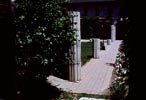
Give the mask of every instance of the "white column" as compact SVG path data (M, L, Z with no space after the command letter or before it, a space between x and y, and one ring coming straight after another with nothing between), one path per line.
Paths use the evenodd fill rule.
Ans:
M113 43L116 39L116 28L115 24L112 24L111 27L111 40Z
M77 81L81 80L81 43L80 28L80 12L74 11L73 11L69 13L73 15L73 18L71 20L73 23L73 28L77 29L76 34L77 40L76 40L74 45L72 46L71 51L71 59L69 69L69 80L72 81L76 82Z
M93 57L95 58L99 58L100 56L100 39L99 38L95 38L94 40L93 38L93 43L94 47L93 51L94 53Z
M105 38L104 42L105 50L107 46L107 40Z
M107 45L111 45L111 39L107 39Z

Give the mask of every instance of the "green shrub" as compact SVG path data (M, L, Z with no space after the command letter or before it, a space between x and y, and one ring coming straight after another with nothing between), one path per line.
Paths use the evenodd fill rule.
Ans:
M125 50L127 50L125 45L124 43L122 44L121 45L119 49L119 53L117 54L115 66L114 71L115 77L112 83L112 85L110 89L111 89L111 97L110 95L111 100L126 100L127 95L128 97L129 87L129 57L128 59L127 55L125 55L127 51Z
M16 18L15 19L17 31L16 36L16 56L17 70L19 75L23 75L29 77L45 78L46 77L50 74L60 75L60 76L64 77L66 73L68 65L68 61L70 58L69 54L69 50L73 42L76 38L74 35L75 35L75 30L71 28L70 16L62 5L65 3L65 0L61 0L60 2L56 2L56 0L34 0L36 1L30 0L16 0L15 3L15 14Z

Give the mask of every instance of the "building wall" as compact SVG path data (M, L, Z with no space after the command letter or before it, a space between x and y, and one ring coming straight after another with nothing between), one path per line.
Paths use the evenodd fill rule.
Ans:
M96 16L101 17L106 17L110 16L110 13L112 13L111 16L115 18L119 16L119 8L117 7L114 8L112 12L109 12L109 10L110 8L106 6L98 6L100 7L96 6L98 7L94 7L90 6L92 7L81 7L74 10L79 10L81 14L81 17L98 17Z
M124 38L125 30L124 26L126 25L122 24L119 24L120 22L118 20L120 19L121 15L120 16L121 6L116 2L93 2L94 0L91 0L90 2L86 3L88 2L78 2L81 0L76 1L76 0L73 0L77 2L71 3L73 4L69 7L72 7L73 10L77 10L80 11L81 15L81 18L88 18L86 17L91 18L98 17L99 19L99 23L97 28L99 37L104 39L106 38L110 38L110 34L111 30L110 31L111 26L110 26L112 22L111 17L113 20L117 20L118 22L117 23L117 39L122 39ZM97 0L95 0L95 1L99 1ZM88 0L84 0L87 1L88 1Z
M117 2L114 0L70 0L70 3L69 8L73 8L73 10L79 10L81 13L81 17L97 17L95 16L103 17L107 17L111 16L115 17L119 16L119 8L118 8L119 6L118 2Z
M87 14L88 17L95 17L96 15L96 11L95 7L90 7L86 10L88 11Z

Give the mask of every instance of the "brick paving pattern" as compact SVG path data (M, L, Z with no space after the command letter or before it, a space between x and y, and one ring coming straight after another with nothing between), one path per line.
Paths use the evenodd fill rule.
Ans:
M69 82L71 81L61 79L54 76L49 76L47 81L58 88L64 91L75 93L79 93L96 94L104 94L107 89L109 88L111 81L112 74L114 66L113 68L112 64L114 64L116 57L116 55L118 52L119 45L121 44L121 40L117 40L113 42L112 41L111 45L107 45L106 48L106 50L102 50L100 53L100 58L98 59L93 59L93 58L83 66L82 65L81 72L81 81L77 82Z

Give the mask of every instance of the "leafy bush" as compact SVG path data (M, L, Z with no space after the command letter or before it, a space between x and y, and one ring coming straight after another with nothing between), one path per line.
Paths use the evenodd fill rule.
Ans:
M75 30L71 28L70 16L62 5L65 3L65 0L60 0L60 3L55 0L16 0L15 3L15 11L16 21L15 19L17 31L16 36L16 61L18 68L17 70L19 75L23 75L27 77L31 77L44 78L48 76L49 74L53 74L65 76L64 73L66 74L68 63L69 58L70 58L69 54L69 50L75 39L76 39L75 34Z
M117 55L116 60L115 67L114 71L115 77L112 83L111 90L112 94L111 92L111 100L125 100L128 94L129 90L129 59L126 55L127 49L124 47L127 47L123 44L125 43L121 44L120 48L119 49L119 53Z

